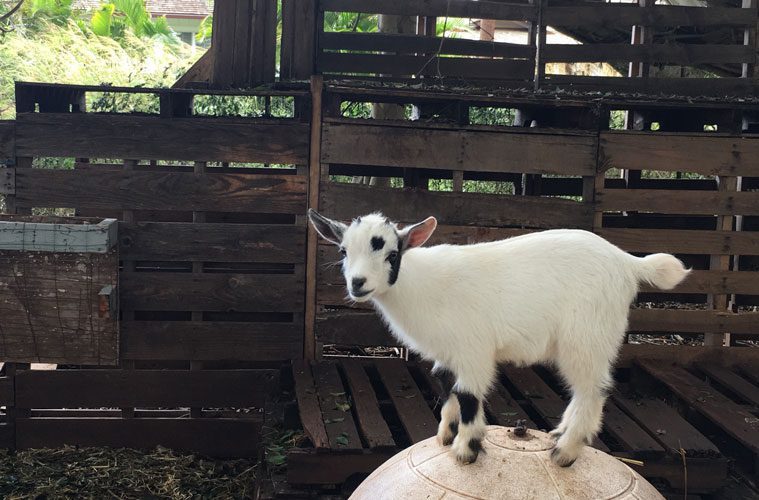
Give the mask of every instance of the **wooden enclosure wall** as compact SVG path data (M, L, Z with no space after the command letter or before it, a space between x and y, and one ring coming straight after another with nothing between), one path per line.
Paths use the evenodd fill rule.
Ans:
M218 455L255 455L265 395L276 389L278 372L264 368L302 356L304 316L305 226L309 125L298 118L257 118L193 116L194 93L182 91L153 91L160 102L160 113L87 113L83 105L88 92L132 93L134 89L18 85L15 130L15 168L11 168L10 207L20 214L61 208L82 216L118 218L119 222L121 333L119 366L106 370L75 369L41 372L25 370L29 365L11 365L15 389L15 408L11 413L18 448L71 444L149 447L158 444ZM49 157L70 159L74 168L50 168ZM295 92L278 96L308 102L307 94ZM221 93L219 99L252 97Z
M459 0L415 0L384 2L373 0L284 0L283 5L281 58L283 79L304 79L314 74L323 74L325 78L393 81L400 80L468 86L473 82L520 88L607 90L674 95L751 95L755 89L757 7L755 2L744 2L744 7L709 7L660 5L644 0L633 3L599 3L570 6L564 1L534 0L518 4L489 1ZM371 33L357 31L325 32L324 13L405 15L416 20L416 32L403 34ZM450 25L458 18L480 20L508 21L517 29L524 29L524 42L516 43L490 41L492 33L485 33L483 40L462 39L451 33ZM624 72L622 77L551 74L546 65L550 63L602 63L609 63ZM548 27L579 38L583 44L548 43ZM704 68L723 77L715 79L697 71ZM445 37L436 36L447 25ZM667 71L662 68L669 67L681 69Z
M401 223L416 222L432 214L442 223L431 242L467 243L492 240L544 229L568 227L592 230L627 251L637 254L672 252L694 269L690 278L668 294L644 288L631 312L630 333L654 334L705 335L706 344L721 344L729 332L728 341L759 334L759 315L753 308L759 296L756 261L759 245L755 224L759 203L759 192L740 181L757 176L756 158L759 153L759 137L740 131L739 117L733 133L699 133L608 131L610 109L620 103L586 102L544 103L492 98L487 102L477 102L482 96L470 96L465 103L450 95L416 94L418 106L429 113L456 110L456 123L362 120L326 116L322 128L319 209L326 215L346 220L378 209ZM315 334L317 343L373 346L395 344L377 317L361 304L347 304L336 248L321 242L317 260L316 315ZM563 129L473 125L469 116L469 105L522 109L549 127L562 123ZM414 95L336 87L325 97L336 114L341 102L385 101L414 103ZM726 110L705 110L701 116L684 107L659 111L669 119L661 127L670 130L689 116L692 129L717 120ZM508 195L479 192L476 182L486 180L513 185ZM393 187L370 187L353 182L359 178L395 178ZM440 191L440 178L450 183Z

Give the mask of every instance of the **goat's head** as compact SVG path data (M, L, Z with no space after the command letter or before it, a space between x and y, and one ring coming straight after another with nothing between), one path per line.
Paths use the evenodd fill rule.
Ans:
M423 221L400 229L380 213L374 213L354 219L349 226L325 217L309 208L308 216L316 231L326 240L338 246L343 257L343 272L350 298L358 302L366 302L375 295L381 295L396 283L399 275L403 253L411 248L420 246L426 242L437 226L435 217L429 217Z

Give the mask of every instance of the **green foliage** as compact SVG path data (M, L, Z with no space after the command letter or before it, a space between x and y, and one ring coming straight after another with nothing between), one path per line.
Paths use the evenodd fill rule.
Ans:
M213 16L208 16L200 22L198 31L195 36L195 39L197 43L201 44L211 39L212 35Z
M359 13L339 12L324 12L324 30L331 32L376 32L378 29L378 20L379 16L375 14L373 15Z
M28 26L36 26L37 21L44 21L53 23L60 26L65 26L72 15L72 0L26 0L22 8L22 16L24 19L24 24Z
M110 37L118 39L123 38L126 32L131 31L136 37L156 37L171 45L177 45L179 40L169 26L164 16L152 19L145 5L145 0L114 0L109 3L104 3L93 15L90 23L92 31L97 35Z

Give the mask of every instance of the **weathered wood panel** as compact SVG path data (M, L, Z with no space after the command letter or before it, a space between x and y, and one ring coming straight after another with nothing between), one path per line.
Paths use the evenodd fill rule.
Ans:
M503 20L535 20L537 16L537 9L533 6L509 4L493 1L472 2L465 0L321 0L319 8L323 11L339 11L417 16L422 15L429 17L453 17L476 18Z
M15 378L16 398L16 408L56 408L147 407L238 407L262 407L266 396L277 384L277 370L211 370L193 371L171 370L24 370L18 372Z
M722 63L720 64L751 62L755 60L756 54L752 47L744 45L663 44L615 44L549 44L542 48L542 57L545 62L604 62L617 61L654 62L689 65L695 65L707 63Z
M117 244L117 226L115 218L102 220L95 224L91 224L86 220L73 221L69 223L59 223L52 220L37 222L33 219L25 217L16 220L0 220L0 250L9 251L74 253L96 253L101 254L109 252Z
M713 192L695 191L685 191L649 189L604 189L596 193L597 209L603 211L636 211L678 214L735 215L759 215L759 192L743 192L717 191Z
M177 210L282 213L306 213L306 179L301 176L285 175L281 176L246 174L209 174L201 177L189 172L107 171L49 170L41 169L18 169L16 174L17 190L17 203L22 206L41 207L83 207L107 210Z
M596 233L625 250L631 252L663 252L693 254L755 255L759 253L759 233L726 231L675 230L663 229L603 228L594 230Z
M128 321L121 323L122 350L121 355L122 359L135 360L179 360L202 361L263 361L297 359L302 356L303 324L277 323L209 322L172 321L168 322L150 321Z
M629 331L640 332L709 332L720 333L725 332L754 334L759 332L759 313L729 313L707 310L653 309L631 309Z
M433 53L490 57L522 58L529 59L533 58L536 50L534 46L508 43L495 43L488 41L449 38L441 39L440 37L403 34L343 32L321 32L319 36L319 49L324 50L386 51L403 54L426 53Z
M319 403L329 441L330 448L337 450L350 450L355 451L363 448L352 414L351 408L345 387L337 370L337 364L333 362L321 362L313 365L313 371Z
M704 293L719 294L759 294L759 280L756 272L750 271L714 271L692 270L688 277L680 284L668 293L695 293L700 294ZM642 285L642 291L649 292L659 290L652 286Z
M302 272L298 275L274 275L211 273L196 274L184 273L141 272L122 272L121 277L121 306L125 309L141 311L227 311L250 312L293 312L303 308L303 294L304 279Z
M118 340L117 311L111 311L107 299L101 304L99 293L106 286L117 287L118 255L114 252L103 254L24 253L3 250L0 255L0 359L7 362L30 362L115 365L118 361Z
M309 128L307 124L292 121L197 118L178 118L170 119L148 116L131 116L92 114L20 113L16 122L16 147L18 156L89 157L207 161L251 162L286 164L305 164L308 156Z
M302 425L305 433L311 440L313 447L317 450L329 449L330 444L322 415L310 362L303 360L293 362L293 372L294 388Z
M3 120L0 123L0 164L9 159L15 159L16 155L15 150L15 121Z
M393 338L379 317L373 312L344 311L346 312L332 312L319 314L316 319L315 333L318 340L326 344L354 345L363 346L396 346L401 344Z
M549 74L541 84L541 88L545 90L565 89L569 87L585 91L595 91L636 92L653 95L682 95L722 97L729 96L752 95L759 87L753 79L734 77L710 78L673 78L657 77L645 78L605 77L566 75L557 75Z
M561 227L566 228L590 228L592 224L592 209L591 205L562 199L465 193L432 192L420 190L381 188L350 184L322 183L320 209L326 215L332 217L350 217L374 211L383 206L384 214L394 220L404 222L415 222L429 214L434 214L440 223L453 225L520 226L539 228Z
M586 135L552 135L509 131L493 132L470 130L450 130L351 124L324 123L322 135L322 162L329 163L435 169L447 169L489 172L509 172L572 175L595 175L596 138Z
M135 260L201 260L207 262L248 262L303 263L304 259L306 231L304 226L286 225L191 223L163 223L142 222L129 224L124 223L119 226L121 258Z
M260 420L248 418L195 418L191 419L157 418L122 419L118 418L17 418L15 422L16 430L16 444L19 449L38 448L57 448L69 445L123 448L152 449L159 445L176 450L221 457L256 457L259 453L260 434L261 424Z
M759 164L753 160L759 155L759 138L748 136L740 137L712 136L708 134L691 135L685 134L618 132L602 132L600 136L600 152L605 168L614 167L636 170L655 170L692 172L706 175L759 176Z
M484 59L456 57L368 54L324 52L317 56L317 70L321 73L362 73L391 75L395 77L426 75L445 77L455 77L479 79L528 80L533 76L534 63L530 60L512 59Z
M610 4L601 6L550 6L545 9L543 21L550 26L583 27L603 26L608 27L628 27L634 25L648 26L658 28L677 26L716 26L720 25L735 26L752 26L756 19L756 10L752 9L712 7L708 8L681 6L664 6L660 5L649 8L642 8L634 4Z
M343 359L341 362L342 370L349 388L358 423L361 433L369 448L396 447L395 442L382 414L372 385L361 363L354 359Z

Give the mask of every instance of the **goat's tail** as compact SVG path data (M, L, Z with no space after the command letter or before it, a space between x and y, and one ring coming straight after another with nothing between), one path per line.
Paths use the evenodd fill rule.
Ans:
M664 253L657 253L640 258L636 258L637 262L637 275L639 280L647 282L656 287L663 290L670 290L679 284L691 271L685 268L682 262L672 255Z

